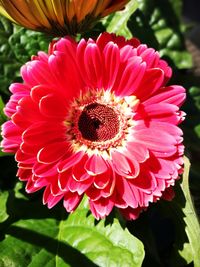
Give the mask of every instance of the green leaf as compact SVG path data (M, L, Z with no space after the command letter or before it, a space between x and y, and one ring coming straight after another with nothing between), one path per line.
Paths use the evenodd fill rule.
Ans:
M111 224L106 225L106 221L102 220L95 225L95 221L93 215L88 215L88 209L86 203L83 203L77 210L77 211L70 215L66 221L62 223L60 230L60 235L61 240L67 240L68 243L86 255L91 260L99 266L110 266L114 267L117 266L132 267L141 266L144 256L144 252L142 243L136 238L129 233L127 229L123 229L116 218Z
M47 52L49 44L52 39L51 37L39 32L37 32L25 29L18 26L14 26L14 33L9 37L8 42L15 56L16 60L24 64L26 62L30 60L32 55L37 55L38 51L42 51Z
M138 4L136 0L133 0L128 3L123 11L119 11L112 15L112 18L108 25L107 30L108 32L115 33L118 35L122 35L129 39L132 37L131 33L128 28L127 25L127 23L132 14L134 13L138 6ZM110 18L107 19L110 20Z
M0 190L0 223L1 223L7 219L8 217L8 215L6 209L6 204L8 196L8 192L1 192Z
M145 43L154 48L160 51L162 56L168 57L176 67L180 69L191 68L192 66L192 59L191 55L187 52L184 43L184 28L181 22L182 2L181 0L175 0L177 1L169 0L141 0L137 2L139 3L138 8L134 14L130 18L128 22L128 28L132 35L139 38L143 44Z
M194 267L199 267L200 265L200 256L199 258L200 252L200 241L199 243L200 237L200 227L198 219L196 214L191 196L191 194L189 190L189 176L190 164L189 160L185 157L184 172L182 185L181 183L182 190L186 199L186 204L184 208L183 207L183 211L185 215L184 220L186 224L186 233L188 237L191 251L192 255L193 255Z
M27 200L22 194L19 185L16 190L10 193L7 203L7 211L10 219L0 225L0 236L2 236L0 244L0 267L7 267L11 266L16 267L36 267L40 266L51 267L83 266L87 267L108 266L118 266L137 267L141 266L144 256L144 249L142 243L136 238L129 233L127 229L122 228L117 219L109 223L108 220L95 221L94 217L89 212L87 203L85 200L76 211L68 216L62 206L49 211L46 207L42 206L41 201L33 200Z
M0 98L0 124L1 126L3 122L4 123L6 121L6 117L3 111L4 108L4 104L1 95Z

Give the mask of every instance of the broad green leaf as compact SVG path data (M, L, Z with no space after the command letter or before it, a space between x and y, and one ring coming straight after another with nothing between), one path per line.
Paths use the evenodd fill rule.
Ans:
M36 267L40 266L51 267L86 266L84 267L111 266L113 267L118 266L137 267L141 266L144 256L144 249L142 243L136 238L129 233L127 229L123 229L116 218L110 224L106 219L96 222L93 216L89 212L87 204L85 200L76 211L68 216L62 207L50 211L39 202L25 198L19 193L20 187L11 194L7 203L7 211L11 219L0 225L0 231L2 238L0 244L0 266L3 267L28 267ZM61 212L65 213L61 216Z
M0 223L1 223L7 219L8 217L8 215L6 209L6 204L8 196L8 192L4 191L6 192L1 192L0 190Z
M184 208L183 207L183 211L185 215L184 220L186 224L186 231L189 241L191 251L193 255L194 267L199 267L200 265L200 241L199 243L200 237L200 227L198 219L196 214L191 196L191 194L189 190L189 176L190 164L189 160L185 157L185 164L184 166L185 170L183 175L182 190L186 199L186 204Z
M116 266L132 267L141 266L144 256L144 252L142 243L136 238L129 233L127 229L122 229L119 223L116 219L110 224L106 225L106 221L102 220L95 225L95 221L93 216L88 214L88 209L86 203L82 203L82 204L77 210L77 211L70 215L67 220L63 222L61 227L59 237L60 235L61 240L67 240L68 243L86 255L92 261L99 266L107 266L118 267ZM60 259L57 260L60 262Z
M118 35L122 35L129 39L132 37L131 33L127 27L127 23L132 14L134 13L138 6L137 0L131 0L126 6L124 10L116 12L109 23L108 28L107 26L107 31L112 33L116 33Z

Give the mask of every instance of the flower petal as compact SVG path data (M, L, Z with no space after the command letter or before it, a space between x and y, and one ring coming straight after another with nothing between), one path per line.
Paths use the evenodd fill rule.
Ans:
M66 142L58 142L54 141L56 142L47 145L40 150L37 155L37 159L39 163L48 164L50 164L56 162L60 159L65 155L67 150L68 150L68 146Z
M69 191L70 192L66 192L64 196L64 200L63 204L65 208L68 211L66 212L71 212L76 209L76 208L79 204L82 199L83 196L78 194L77 192L73 193Z
M98 175L103 173L107 171L108 167L108 166L103 158L104 157L102 157L98 155L92 154L94 155L90 156L84 166L84 167L88 173L88 174L93 175Z
M112 198L101 198L101 199L94 201L89 200L90 208L93 214L96 218L97 219L103 218L109 214L112 210L114 205L114 202Z
M130 159L123 154L117 151L117 150L113 150L112 149L111 154L113 165L114 170L120 175L121 175L127 178L134 178L138 175L139 171L139 165L137 161L133 159L130 160Z

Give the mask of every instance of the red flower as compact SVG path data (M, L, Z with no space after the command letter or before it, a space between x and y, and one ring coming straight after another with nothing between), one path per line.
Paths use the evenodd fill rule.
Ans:
M77 206L84 195L88 197L91 210L96 219L102 218L109 214L114 206L119 208L124 216L129 219L136 219L141 210L147 208L150 202L154 202L165 194L169 200L169 187L174 184L182 170L183 158L182 132L177 126L183 119L184 113L178 110L185 98L185 89L180 86L165 86L172 73L167 63L159 58L159 54L153 49L139 43L137 39L127 41L122 37L104 33L95 41L91 39L87 41L83 39L78 43L68 37L60 40L52 46L48 55L42 52L21 68L21 72L24 83L15 83L11 85L10 89L13 94L5 109L5 113L11 119L2 126L3 138L2 145L5 152L16 153L16 159L19 168L18 173L19 179L27 182L26 189L29 194L44 188L43 202L50 208L63 199L66 210L71 213Z

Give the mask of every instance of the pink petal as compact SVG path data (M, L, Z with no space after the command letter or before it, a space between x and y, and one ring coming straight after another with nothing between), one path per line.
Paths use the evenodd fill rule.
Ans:
M91 210L93 214L96 218L97 219L103 218L109 214L112 210L114 205L114 200L113 202L112 198L102 198L96 201L89 201L90 207Z
M50 181L46 181L48 180L43 177L40 178L39 176L38 178L35 182L35 186L40 188L48 186L49 182Z
M93 182L93 177L90 177L88 174L88 178L82 181L77 181L72 177L69 178L68 181L67 185L69 190L72 192L76 192L80 195L81 195L90 187Z
M22 93L29 95L30 93L30 87L24 84L20 83L12 83L9 88L9 89L13 94Z
M114 170L120 175L121 175L127 178L134 178L138 175L139 171L139 165L137 161L132 158L131 160L123 154L119 152L116 150L111 150L111 154L113 165Z
M38 106L34 103L30 97L23 97L19 102L18 111L12 116L12 120L15 124L23 129L25 129L31 125L29 124L31 124L37 121L43 120L43 116L40 114Z
M63 119L66 117L67 113L67 102L60 97L54 94L50 94L50 95L45 96L41 99L39 104L39 108L42 114L48 117L60 117Z
M148 128L150 129L146 129L139 131L135 132L134 135L135 142L137 142L141 144L146 146L149 150L166 153L168 153L168 155L173 155L176 151L176 146L175 146L177 142L175 138L171 135L166 132L163 131L158 129L154 129Z
M94 155L90 156L84 166L84 167L88 173L88 174L96 176L95 175L101 174L107 171L108 167L108 166L103 158L104 157L102 157L98 155L92 154Z
M62 142L58 142L54 141L56 142L47 145L40 150L37 155L37 159L39 163L50 164L56 162L60 159L65 155L67 150L68 150L68 146L66 142L60 141Z
M70 192L66 192L64 196L64 200L63 204L65 208L68 211L66 212L71 212L76 209L76 208L79 204L82 199L83 196L82 196L77 193L73 193L69 191Z
M22 78L23 78L23 80L28 87L35 87L33 86L37 85L37 81L32 77L31 73L30 69L31 70L30 62L27 63L21 67L21 70L20 70Z
M63 196L63 192L60 188L58 184L58 179L56 174L55 176L53 176L50 178L49 179L51 183L50 188L51 194L54 196L58 196L62 194Z
M92 184L86 191L85 194L86 192L87 197L93 201L95 201L100 198L102 197L102 190L98 189Z
M136 178L129 181L129 185L131 185L138 188L147 193L152 193L152 191L156 188L157 184L156 178L155 178L154 174L148 171L145 171L145 166L141 166L141 170L140 175Z
M144 105L157 104L162 102L171 104L179 106L182 104L186 97L185 90L182 86L180 86L174 85L176 86L172 86L161 88L155 95L148 99L144 102Z
M29 62L27 67L28 71L29 81L31 81L31 83L36 85L39 84L43 84L45 85L50 84L55 84L55 80L53 76L54 75L51 75L48 65L48 63L47 61L35 60L31 60L33 61Z
M32 166L35 162L35 157L34 157L22 152L19 148L15 156L16 161L21 162L27 164L32 164Z
M2 124L1 128L2 132L2 136L7 138L12 137L12 138L16 138L18 139L22 132L21 129L14 124L13 123L12 121L8 121L6 122L3 124Z
M128 220L134 220L138 218L140 214L143 209L144 208L139 207L134 209L130 207L129 207L125 209L120 209L120 211L124 217Z
M18 179L22 181L26 181L30 179L31 179L32 175L32 173L31 169L25 169L19 168L17 172L17 176L20 178Z
M112 87L116 79L118 73L120 57L119 49L117 45L112 42L109 42L105 47L103 51L105 68L105 75L104 88L108 89Z
M35 103L39 104L40 101L42 97L49 95L55 92L55 89L52 88L52 84L51 86L43 85L36 85L38 86L34 86L31 90L31 91L30 95L32 99Z
M33 124L24 131L23 136L23 140L26 144L39 146L44 145L51 142L55 141L62 141L66 140L66 133L65 135L66 128L64 125L54 122L53 123L49 122L39 122Z
M61 161L58 165L58 172L63 172L70 168L76 164L81 160L85 153L84 151L80 151L78 152L73 154L69 153L69 155L65 160Z
M114 91L116 95L121 97L128 96L134 93L141 81L145 72L146 67L145 63L143 63L140 57L132 57L134 58L130 58L128 62L125 66L123 65L120 66L120 71L119 69L120 76L118 73L118 77L116 80L112 90Z
M132 57L138 56L137 55L137 49L134 49L131 45L127 45L123 47L120 49L120 57L123 62L129 61L128 60Z
M33 193L41 189L40 187L36 187L35 184L36 183L31 180L33 179L29 179L26 185L26 189L25 187L27 193Z
M23 142L22 142L20 146L20 149L25 153L33 156L33 155L35 156L38 152L40 150L41 146L37 146L37 144L33 145L34 144L30 144Z
M160 68L164 71L165 75L164 84L166 84L171 77L172 75L172 70L168 65L166 61L162 60L160 60L158 64L158 68Z
M112 174L110 170L107 170L107 172L97 175L94 178L94 186L98 189L104 189L109 183L112 178Z
M88 76L89 78L90 76L91 86L92 84L94 88L101 88L102 86L102 74L103 68L102 70L103 65L102 62L102 58L101 54L97 45L93 43L89 43L86 47L85 49L84 58L85 69Z
M75 58L76 54L77 43L76 42L72 37L68 36L67 36L64 38L60 39L60 42L56 42L55 46L55 50L68 54L73 58Z
M154 104L145 106L145 111L149 117L159 116L161 117L171 113L175 113L179 108L176 106L171 104L165 103L156 103L158 104Z
M83 181L88 179L89 175L84 168L85 167L83 167L88 158L87 154L86 156L85 154L80 161L81 162L79 162L75 165L73 165L72 170L72 174L73 178L77 181Z
M43 197L43 204L47 204L49 209L56 205L63 197L63 195L55 196L54 197L51 193L50 186L47 186L44 192Z
M142 52L143 53L138 53L139 56L142 57L143 61L145 61L147 65L147 68L153 68L157 67L160 57L159 59L159 53L152 48L147 48L147 49Z
M136 91L134 91L134 95L136 95L138 99L139 99L142 101L146 100L162 86L164 81L164 72L160 69L154 68L156 69L150 69L146 70L145 74L139 86L138 86Z
M51 71L51 74L55 76L57 88L65 97L67 103L75 97L79 96L79 92L82 88L83 86L83 82L79 74L77 65L75 59L70 56L72 55L64 54L65 53L55 51L49 58L49 59L48 63Z
M66 171L58 174L58 185L60 189L60 190L65 191L67 190L67 184L69 179L70 179L72 175L72 171L73 170L69 169Z
M53 208L63 197L63 195L56 196L50 195L48 199L48 201L47 205L49 209Z
M57 172L57 165L56 167L55 163L50 164L46 164L35 162L34 166L33 167L33 173L37 176L41 177L52 176L56 174Z
M125 154L128 153L139 162L141 163L145 161L149 158L149 152L145 145L139 144L137 142L133 142L131 141L126 143L127 149L125 153Z
M121 197L127 204L129 206L133 208L137 208L138 206L139 201L140 197L138 190L139 189L135 187L130 184L129 180L125 179L126 178L120 177L118 176L116 180L116 189L118 193Z

